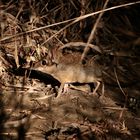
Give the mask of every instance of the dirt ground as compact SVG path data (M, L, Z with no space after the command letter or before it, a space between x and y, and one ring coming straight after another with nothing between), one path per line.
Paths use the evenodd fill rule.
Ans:
M11 85L1 85L1 107L3 108L1 111L1 119L3 130L1 133L1 137L4 139L36 139L40 140L47 139L97 139L135 139L139 139L140 120L139 117L140 115L138 102L136 101L136 95L130 98L128 103L124 106L125 99L123 99L123 95L119 88L113 88L109 86L105 86L105 96L100 96L97 94L93 95L88 92L84 92L70 88L69 88L67 93L61 95L59 98L55 97L52 87L48 85L48 86L38 80L34 79L27 78L26 80L22 77L17 76L11 77L9 74L10 81L12 77L13 78L15 84ZM126 88L126 92L134 93L134 92L139 94L139 91L134 88L130 87L130 89ZM25 82L24 86L22 85L23 81ZM138 94L137 98L139 98Z

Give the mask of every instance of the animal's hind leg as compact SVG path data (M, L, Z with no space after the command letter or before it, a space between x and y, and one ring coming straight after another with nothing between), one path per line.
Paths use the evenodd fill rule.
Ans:
M93 96L95 94L98 89L100 85L100 83L101 82L97 81L97 84L93 92Z
M102 85L102 95L100 96L104 96L105 89L104 84L103 82Z

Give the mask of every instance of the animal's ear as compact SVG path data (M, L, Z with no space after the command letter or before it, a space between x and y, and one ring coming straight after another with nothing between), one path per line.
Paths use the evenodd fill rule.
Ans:
M51 48L48 52L48 57L49 59L53 59L54 55L53 57L53 50Z
M61 56L61 51L60 53L59 47L51 47L53 48L49 48L47 58L51 63L56 62L59 57L60 54Z
M54 61L54 54L52 49L50 49L47 54L47 55L43 61L42 60L42 64L47 65L48 66L53 65Z

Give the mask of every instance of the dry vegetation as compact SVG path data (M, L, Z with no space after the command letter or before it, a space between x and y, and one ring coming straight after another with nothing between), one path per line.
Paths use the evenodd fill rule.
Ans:
M1 0L0 3L0 140L14 140L18 139L23 140L52 140L50 139L61 140L65 139L72 140L88 140L92 139L99 140L123 140L127 139L136 140L140 139L140 57L140 1L128 0L52 0ZM61 83L49 75L38 71L30 71L29 67L33 66L37 62L43 59L49 51L63 46L71 52L76 51L80 43L83 47L80 48L84 56L88 51L94 56L98 56L98 63L103 66L103 81L105 85L105 96L101 98L97 96L92 96L85 92L69 89L69 93L59 98L55 98L55 92L56 94ZM95 48L88 48L89 45L95 45Z

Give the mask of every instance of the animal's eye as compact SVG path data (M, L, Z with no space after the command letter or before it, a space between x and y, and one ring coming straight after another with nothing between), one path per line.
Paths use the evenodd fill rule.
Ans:
M48 65L48 62L46 60L42 60L42 65Z

